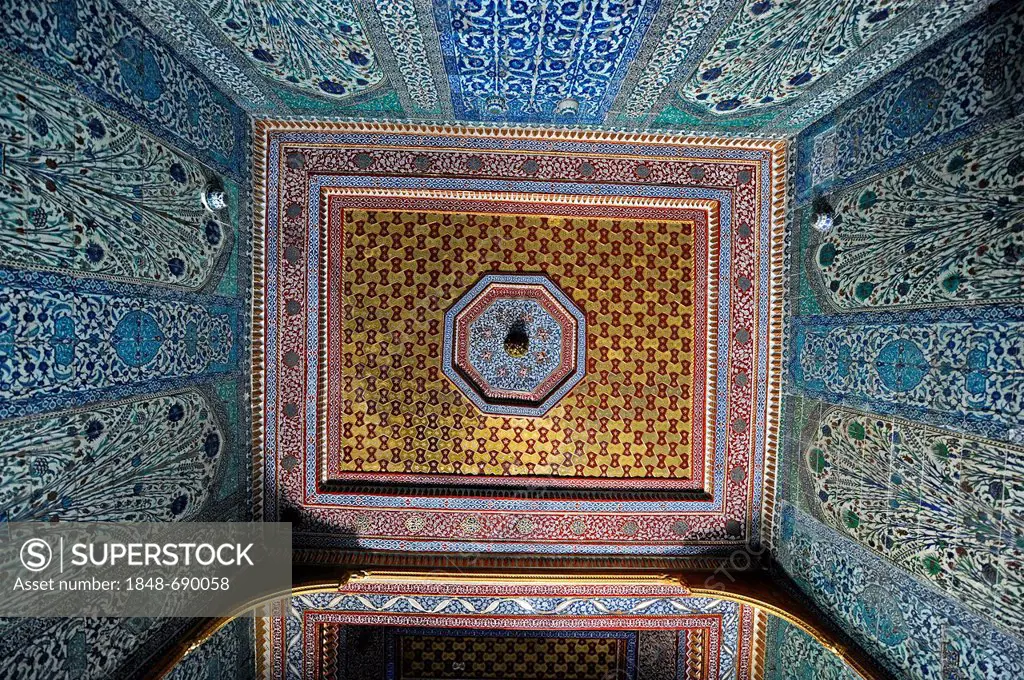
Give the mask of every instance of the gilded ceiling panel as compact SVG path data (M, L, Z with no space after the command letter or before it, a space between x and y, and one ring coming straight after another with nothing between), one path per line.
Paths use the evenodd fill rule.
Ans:
M473 130L269 123L261 127L257 171L264 240L257 244L257 299L254 410L263 438L258 460L264 518L292 520L304 558L331 561L361 547L365 559L381 550L417 551L419 559L465 549L514 554L716 556L759 536L769 521L779 368L782 145L770 142L533 131L500 137ZM532 299L518 277L545 279L551 286ZM488 274L503 286L477 299ZM582 372L561 360L576 358Z

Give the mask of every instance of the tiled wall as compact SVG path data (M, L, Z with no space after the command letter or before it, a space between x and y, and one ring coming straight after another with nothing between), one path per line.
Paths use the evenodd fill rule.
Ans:
M914 677L1021 677L1019 634L1024 620L1024 157L1021 150L1024 118L1016 117L1024 97L1024 50L1024 6L1004 1L807 128L797 139L796 202L790 245L790 307L783 496L791 505L779 544L782 563L822 606L861 637L893 670ZM836 565L833 574L806 558L815 541L830 541L846 550L847 537L880 558L870 568L877 577L916 584L916 594L884 621L865 609L866 592L855 585L866 567ZM823 199L834 209L834 229L822 234L811 225ZM998 659L996 640L1014 664L986 666L985 658ZM799 547L799 537L814 534L806 548Z
M116 56L80 46L87 16L128 10L250 112L265 117L294 115L459 122L611 125L632 128L671 128L725 133L756 130L789 133L799 130L913 53L979 12L993 0L804 0L794 3L759 0L638 0L608 3L550 0L509 3L490 0L249 0L240 3L187 0L31 0L0 11L0 28L14 44L68 55L69 64L86 64L92 74L130 72L124 86L157 117L174 121L188 97L204 98L204 89L182 89L177 79L147 77L171 63L165 49L125 24L114 28ZM192 124L183 118L179 132L184 140L193 137Z
M1008 680L1024 677L1024 645L1018 638L993 626L990 622L900 569L889 561L787 502L783 503L778 556L780 562L798 585L868 652L899 678L946 680Z
M0 521L172 521L249 518L248 427L242 405L246 391L248 260L249 123L246 115L200 73L179 58L112 2L4 3L0 9L0 433ZM0 678L114 678L138 674L191 623L187 620L130 619L8 619L0 621ZM211 183L223 186L229 207L216 213L203 207L199 195Z
M234 620L216 633L212 637L186 656L167 676L167 680L212 680L216 679L233 680L246 677L245 672L247 666L251 666L253 662L253 618L243 617Z
M247 120L244 112L206 78L112 0L54 0L50 2L11 2L0 5L0 48L92 100L237 181L247 173Z
M841 659L804 632L781 618L769 616L767 627L764 680L859 680L860 676L847 666Z

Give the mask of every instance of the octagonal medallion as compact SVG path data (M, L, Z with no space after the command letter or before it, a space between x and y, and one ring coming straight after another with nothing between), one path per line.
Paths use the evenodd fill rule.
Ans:
M488 274L472 287L446 312L445 320L443 370L452 382L483 412L497 415L542 416L583 378L585 369L585 317L568 296L544 275Z

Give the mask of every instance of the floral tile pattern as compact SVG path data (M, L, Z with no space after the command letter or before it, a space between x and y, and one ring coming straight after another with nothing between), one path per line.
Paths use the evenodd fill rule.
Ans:
M91 391L132 384L231 371L238 363L240 311L228 305L210 307L195 303L163 301L52 290L14 285L0 285L0 391L5 397L0 414L8 417L17 413L29 401L49 399L57 403L71 393Z
M270 0L254 3L227 0L222 2L200 4L201 8L223 34L264 76L301 91L310 91L320 96L344 97L375 86L384 78L350 0L334 0L314 2L307 0Z
M1024 40L1024 12L1019 3L1003 1L879 81L846 100L838 109L807 126L797 138L796 200L800 203L810 202L814 191L834 191L858 182L985 131L1017 114L1024 94L1024 65L1007 55L1018 53ZM812 182L806 166L815 157L811 150L819 135L835 135L836 152L828 170L818 175L823 181Z
M985 621L871 553L852 540L841 536L798 508L785 504L782 511L779 558L781 564L803 590L814 595L816 601L849 633L900 678L946 680L951 677L975 680L1009 680L1024 674L1024 644L1016 637L993 628Z
M815 2L798 6L759 0L649 0L598 2L531 0L514 3L454 0L331 0L328 4L296 0L221 0L216 3L125 0L128 8L252 112L261 116L312 115L446 122L529 123L681 128L721 132L738 129L792 132L808 125L865 86L982 11L992 0L956 2L929 0Z
M245 174L247 123L244 112L217 88L111 0L60 0L56 2L4 4L0 9L0 47L53 78L75 86L85 95L193 156L239 181Z
M792 5L754 0L747 0L697 67L695 74L679 93L684 100L717 113L751 111L787 102L856 53L853 47L869 43L889 23L913 6L914 0L887 2L878 0L862 3L839 3L828 0ZM753 58L764 65L760 68L751 68Z
M66 1L2 5L0 36L0 316L0 516L3 521L204 521L248 518L250 496L245 412L238 409L247 332L248 248L248 122L243 111L205 77L114 3ZM11 619L0 622L0 677L69 679L133 677L167 651L191 623L186 619ZM223 189L226 207L212 211L200 199L209 184Z
M644 37L658 4L651 0L637 0L632 2L582 3L571 0L531 0L509 3L498 0L452 0L435 3L435 21L439 30L445 70L448 74L456 119L495 122L569 122L600 123L621 82L621 78Z
M41 269L72 275L84 275L195 291L203 288L217 271L219 262L230 252L234 233L220 215L207 211L197 199L212 178L202 165L80 98L68 98L65 91L50 80L32 74L13 61L2 59L0 65L0 132L4 139L4 170L0 186L0 208L13 227L0 233L0 263L10 267Z
M220 462L225 437L215 411L201 391L191 390L18 420L0 420L0 453L5 461L0 501L5 522L57 519L64 521L181 521L195 517L206 502ZM78 467L85 472L78 474L70 472ZM132 474L124 477L123 470L132 470Z
M808 635L790 623L778 618L772 617L769 621L767 648L771 651L766 655L766 665L764 677L768 680L859 680L860 676L834 655L824 650L822 646Z
M807 127L796 139L795 209L790 238L790 325L781 494L789 504L776 546L782 564L809 596L898 675L916 678L1003 678L1021 674L1019 630L1023 619L1020 479L1024 471L1021 389L1021 266L1024 249L1019 98L1024 70L1003 52L1021 41L1021 4L1001 2Z
M234 680L247 680L255 676L252 660L254 642L252 618L243 617L234 620L219 631L209 640L192 652L166 676L170 680L210 680L214 678L230 678Z
M902 415L956 429L1006 437L1021 421L1024 403L1021 399L1024 361L1020 340L1024 311L1021 307L973 307L930 312L882 313L797 317L793 321L790 372L794 384L807 394L837 403L868 407L872 411Z
M988 617L1014 631L1024 623L1024 609L1015 604L996 606L996 601L1019 602L1024 590L1019 571L1001 571L997 556L1011 557L1018 549L1020 530L1014 526L1023 507L1013 491L1024 473L1024 448L1005 443L972 437L841 408L825 409L806 449L805 474L813 482L809 492L817 502L817 511L829 524L954 598L960 598L981 617Z
M1018 118L969 140L831 196L837 217L835 230L817 237L804 262L822 305L838 310L958 305L972 301L1019 302L1024 298L1024 211L1020 199L1024 168L1018 142L1024 134L1024 120ZM836 153L815 148L815 157Z

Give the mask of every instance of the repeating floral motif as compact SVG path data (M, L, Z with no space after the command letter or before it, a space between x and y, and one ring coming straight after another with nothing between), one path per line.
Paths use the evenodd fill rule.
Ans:
M246 126L244 114L194 68L184 63L157 39L110 0L58 0L44 3L6 3L0 6L0 46L33 64L53 78L75 83L89 97L127 117L213 166L240 180L244 173Z
M244 0L217 0L198 4L232 44L245 54L258 72L278 83L321 97L349 97L379 84L384 77L350 0L332 0L313 2L309 0L262 0L255 2Z
M813 262L830 303L841 309L918 306L933 304L962 304L966 302L1021 300L1024 294L1024 204L1020 199L1024 178L1024 159L1018 142L1024 135L1024 118L975 139L875 179L835 199L837 228L820 239Z
M250 617L241 617L232 621L199 647L191 652L166 676L167 680L216 680L220 679L247 680L256 676L253 660L253 625Z
M436 17L456 117L465 120L509 121L513 122L550 121L599 123L617 91L630 60L634 57L659 3L652 0L614 0L594 4L563 0L531 0L509 3L498 0L453 0L436 4Z
M237 353L237 311L232 308L137 298L4 286L0 288L0 391L5 403L0 406L0 416L10 417L24 400L177 376L193 376L232 370Z
M850 3L821 0L801 4L771 2L766 0L748 0L700 64L695 74L679 92L683 99L715 113L744 112L781 104L799 95L804 89L843 62L859 47L871 41L885 25L913 4L913 0L871 0L867 2Z
M202 12L190 3L173 0L121 0L124 7L135 14L146 25L176 48L181 55L191 59L192 63L217 82L221 83L234 100L244 108L271 110L275 104L266 96L244 67L232 59L233 52L224 49L196 26L196 18Z
M246 518L245 446L234 436L241 425L236 400L241 309L236 286L246 259L232 253L247 238L239 216L237 187L247 173L247 124L244 114L196 70L183 62L113 2L61 0L53 2L3 3L0 12L0 192L0 434L0 521L180 520ZM135 676L187 630L188 619L0 619L0 677L109 680ZM231 211L215 217L201 209L200 192L211 178L224 185ZM216 288L226 298L185 293Z
M133 672L144 666L148 655L166 645L167 641L185 633L190 619L161 620L148 618L93 618L64 619L45 618L29 619L0 619L0 673L3 677L30 680L56 679L81 680L105 680L134 677Z
M0 521L223 521L244 514L242 509L225 514L225 475L238 465L237 454L227 449L227 433L213 413L212 401L197 389L190 389L25 419L0 421ZM0 619L0 677L103 680L137 677L137 669L149 667L154 656L167 651L168 644L185 633L191 619L106 619L102 618L56 619ZM251 659L251 642L247 653L239 660Z
M395 56L400 76L404 79L410 96L415 105L426 111L433 111L439 108L440 101L436 86L434 85L432 63L419 21L415 0L375 0L375 6L387 40Z
M66 412L26 419L0 421L0 516L7 521L53 520L70 521L184 521L194 516L204 504L221 455L223 435L211 409L200 392L191 391L107 405L90 410Z
M795 127L802 127L832 110L867 84L902 63L920 49L945 34L965 19L987 6L987 2L948 1L936 3L921 14L893 40L876 41L877 49L860 60L848 59L852 67L837 80L816 94L787 117L786 124Z
M798 388L825 399L854 406L869 405L872 411L898 414L970 431L1002 433L1020 424L1024 405L1024 352L1021 345L1023 309L1005 308L967 318L879 318L868 315L824 317L794 317L791 373Z
M619 112L630 125L645 119L722 130L744 125L793 131L826 113L847 97L985 6L987 1L914 0L830 3L820 0L811 7L794 7L766 0L657 2L616 0L597 4L560 0L534 0L518 3L411 0L332 0L326 5L303 0L217 0L213 2L124 0L132 12L253 113L282 115L307 113L384 117L401 115L439 119L617 124ZM111 0L60 0L70 8L75 2L106 17ZM350 107L342 101L380 91L382 101ZM679 92L675 105L665 103L665 91ZM624 95L618 113L611 105L621 88ZM452 92L437 90L446 76ZM48 26L49 16L32 15Z
M972 680L1012 680L1024 676L1024 646L1017 638L994 629L981 619L900 571L848 538L842 537L806 513L787 503L783 503L779 560L801 589L811 595L858 641L897 676L920 680L947 680L951 678L966 678Z
M690 57L698 46L698 38L701 32L724 4L724 0L680 0L676 5L671 19L663 34L659 38L657 46L631 91L624 111L628 116L639 118L654 110L660 97L669 84L676 69Z
M783 619L773 617L769 618L765 676L766 680L860 680L861 676L855 672L838 657L801 630Z
M1022 618L1021 466L1024 454L1013 442L1021 437L1021 298L1022 216L1019 207L1024 160L1018 150L1022 120L1016 118L1024 69L1007 55L1019 50L1024 19L1019 3L1002 2L810 126L797 140L796 201L811 202L794 220L792 292L799 315L792 317L790 355L794 410L807 418L787 432L785 498L802 508L786 507L778 548L781 563L809 595L897 675L913 678L1014 678L1024 673L1024 651L1016 637ZM810 227L823 198L834 210L834 229L821 234ZM846 96L848 83L816 99L805 111L828 110L830 97ZM885 67L878 59L863 63L865 69ZM902 48L893 44L876 54L898 53Z
M4 151L4 169L0 182L0 210L4 211L5 227L0 233L0 263L8 266L51 270L69 274L87 274L128 281L193 289L204 287L214 271L217 260L232 239L231 226L203 208L199 198L207 182L207 174L197 163L77 96L72 96L51 82L35 76L7 60L0 60L0 129Z
M814 184L822 183L833 179L838 161L837 136L834 128L814 138L813 147L813 157L810 161L810 174Z
M0 423L0 521L165 521L210 520L207 509L220 493L215 484L226 461L225 435L206 397L197 390L191 389L87 408ZM0 620L0 677L116 679L132 673L131 656L143 659L185 631L182 623L150 619L4 619Z
M1024 623L1024 511L1024 448L839 408L826 410L804 452L804 461L819 507L829 524L954 597L958 597L969 607L1014 631Z
M802 203L811 200L814 191L835 190L900 165L981 131L1016 115L1024 98L1024 63L1011 57L1024 49L1024 7L1015 2L1002 2L989 12L958 30L952 37L933 46L874 86L865 89L835 111L806 128L797 139L796 199ZM836 166L828 181L812 185L807 168L816 136L824 134L836 135Z
M985 6L986 1L914 0L828 3L820 0L809 9L760 0L658 2L614 0L597 4L560 0L531 0L519 3L412 0L331 0L326 6L305 0L217 0L213 3L125 0L130 10L253 113L280 115L329 112L335 115L389 117L401 115L440 119L608 124L656 119L662 123L695 125L705 129L733 129L737 124L791 130L806 124ZM341 102L380 91L380 101L351 106ZM89 3L102 16L111 0L60 0L65 3ZM665 91L679 92L675 105L665 103ZM617 112L611 105L621 88L624 96ZM452 93L437 89L446 76Z

